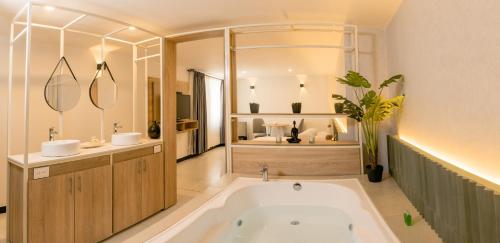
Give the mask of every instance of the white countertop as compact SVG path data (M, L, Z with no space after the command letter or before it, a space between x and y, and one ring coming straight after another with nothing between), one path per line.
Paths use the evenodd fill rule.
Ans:
M61 163L104 155L108 155L114 153L127 151L151 146L161 144L163 143L162 140L147 139L143 139L140 144L127 146L114 146L109 143L107 143L100 147L94 148L84 149L82 148L80 153L76 155L61 157L45 157L41 155L41 152L29 153L28 156L28 168L51 165ZM22 167L24 163L24 154L18 154L16 155L8 155L9 162L17 165Z

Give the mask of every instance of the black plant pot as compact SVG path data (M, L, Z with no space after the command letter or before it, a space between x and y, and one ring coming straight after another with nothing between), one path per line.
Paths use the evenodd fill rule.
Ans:
M158 139L160 137L161 133L161 129L158 122L157 121L153 121L152 125L149 127L148 132L148 136L152 139Z
M384 166L378 165L373 170L371 165L367 165L366 168L367 175L370 182L380 182L382 181L383 167Z
M292 103L292 109L293 113L301 113L301 103Z
M251 113L259 113L259 104L257 103L250 103L249 106L250 104L250 109Z
M335 113L342 113L344 108L344 104L342 103L335 103L334 105Z

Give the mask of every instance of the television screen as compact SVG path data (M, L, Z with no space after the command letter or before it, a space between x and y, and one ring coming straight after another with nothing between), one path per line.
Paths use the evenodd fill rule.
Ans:
M176 93L177 109L177 118L178 120L183 119L190 119L190 97L189 95L185 95L180 92L178 92Z

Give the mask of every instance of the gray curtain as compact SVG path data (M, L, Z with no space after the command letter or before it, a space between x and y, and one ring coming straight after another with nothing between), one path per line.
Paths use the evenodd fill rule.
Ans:
M226 107L225 100L225 81L223 80L221 80L221 97L222 103L221 101L222 107L221 123L220 140L220 144L225 144L225 123L226 125L225 118Z
M193 118L198 121L199 125L198 129L194 131L193 136L193 154L200 154L204 153L207 149L208 140L207 139L207 125L206 94L205 75L200 72L194 71L193 82Z

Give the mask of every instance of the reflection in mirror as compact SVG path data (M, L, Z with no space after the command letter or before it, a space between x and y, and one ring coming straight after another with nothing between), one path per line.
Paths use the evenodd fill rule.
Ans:
M102 62L104 63L98 65L98 69L94 78L91 84L89 91L90 98L92 102L97 108L102 109L108 109L114 106L117 100L117 88L116 83L108 66L106 62Z
M319 118L301 118L303 117L288 118L268 116L263 117L239 118L237 131L239 144L272 144L278 142L287 143L287 139L292 138L292 131L293 123L295 120L295 126L298 130L298 138L301 144L308 144L325 145L334 144L353 145L357 144L357 124L355 120L345 117Z
M346 70L350 69L352 53L341 48L329 48L329 46L343 46L343 34L335 32L304 32L299 32L244 34L237 37L238 46L250 46L251 48L237 49L236 55L237 79L237 113L250 113L255 106L251 107L250 103L258 104L259 108L257 113L326 113L330 114L334 113L334 101L331 97L331 93L346 94L346 88L336 82L336 78L344 75ZM321 47L295 48L265 48L266 46L281 45L317 45Z
M53 110L63 112L69 110L74 107L78 103L81 93L80 86L70 67L64 56L59 61L46 84L44 92L45 99L47 103Z

